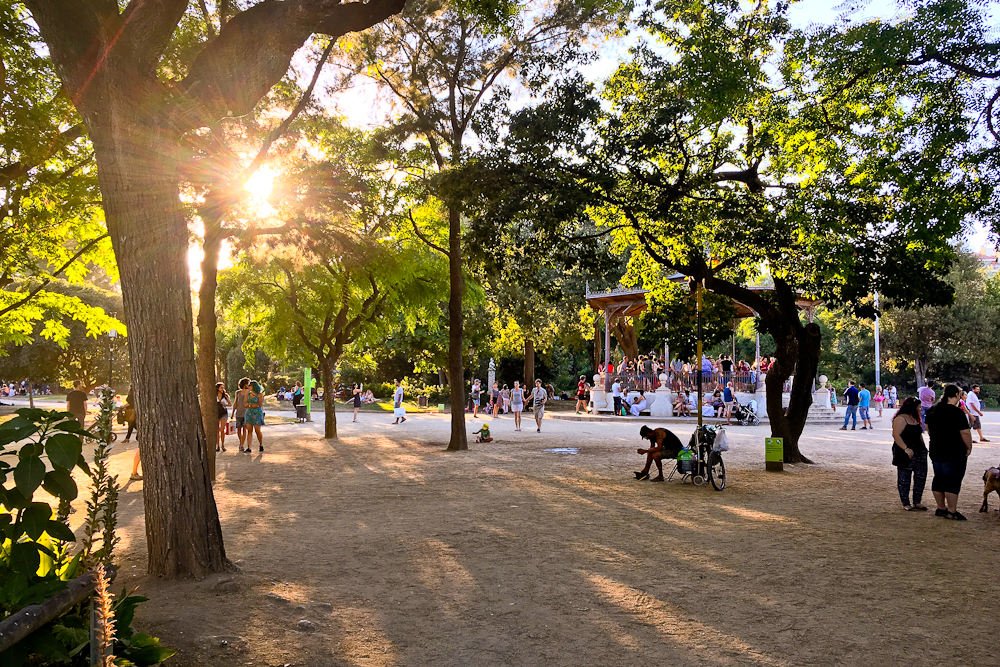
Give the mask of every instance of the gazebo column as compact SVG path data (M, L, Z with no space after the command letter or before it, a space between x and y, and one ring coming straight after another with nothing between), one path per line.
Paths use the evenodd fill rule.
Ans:
M606 307L604 310L605 326L604 358L605 370L605 392L610 391L610 386L612 379L607 369L610 363L610 315L609 311Z

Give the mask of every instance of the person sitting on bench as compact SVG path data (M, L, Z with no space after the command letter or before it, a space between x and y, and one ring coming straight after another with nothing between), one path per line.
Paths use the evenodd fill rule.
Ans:
M652 446L647 449L637 449L638 454L646 456L646 463L642 471L635 472L636 480L641 481L649 479L649 472L654 461L658 470L658 477L651 481L661 483L664 479L661 460L664 458L675 459L678 453L683 447L676 435L664 428L650 429L645 425L640 428L640 436L644 439L648 439Z

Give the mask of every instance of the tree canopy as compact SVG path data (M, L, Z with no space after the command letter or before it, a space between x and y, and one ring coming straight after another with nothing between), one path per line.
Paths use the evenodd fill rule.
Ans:
M931 73L904 68L891 77L869 80L830 100L819 93L825 72L802 53L800 37L788 25L785 5L742 7L719 1L689 8L685 3L659 3L642 21L661 46L640 45L601 90L574 73L552 84L540 104L515 113L488 166L497 180L535 187L536 197L526 197L509 187L484 194L498 211L514 200L531 212L560 206L568 219L588 217L613 230L617 245L643 250L632 254L638 276L652 275L648 262L703 282L707 289L740 302L758 313L761 331L772 334L778 346L775 387L768 386L768 409L774 434L785 438L787 459L799 460L796 443L810 400L805 383L794 389L787 419L780 403L781 384L788 375L811 384L819 357L819 328L802 323L795 302L802 295L871 316L875 312L866 296L877 290L895 305L948 304L952 295L943 278L953 258L950 241L992 198L993 184L983 178L983 164L967 147L974 139L973 121L964 114L965 79L941 87ZM775 289L762 293L747 289L767 277ZM541 225L552 218L541 213L533 218Z
M70 331L62 324L66 316L81 321L92 335L102 334L114 327L123 332L124 325L64 290L47 289L57 275L77 284L84 281L92 266L115 277L117 269L105 227L92 147L68 96L61 87L52 62L40 51L41 39L20 3L4 0L0 1L0 193L0 343L30 344L36 334L63 346Z

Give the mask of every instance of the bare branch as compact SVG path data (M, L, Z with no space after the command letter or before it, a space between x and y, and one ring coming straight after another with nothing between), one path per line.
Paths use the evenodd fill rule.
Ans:
M336 40L331 39L317 63L311 80L298 102L290 114L274 129L269 133L253 161L241 174L237 181L237 186L241 188L253 174L263 163L267 156L269 149L277 139L284 135L294 120L298 117L308 104L311 98L322 69L329 57Z
M116 42L128 51L137 64L137 69L144 73L152 73L165 49L175 29L183 16L188 4L188 0L131 0L122 15L123 20L120 37L106 46L107 50L115 48Z
M405 0L370 0L366 2L341 3L337 0L286 0L282 2L261 2L231 18L220 31L218 37L205 46L194 61L187 77L177 87L183 96L172 120L178 129L207 126L211 120L231 115L240 116L250 112L259 101L285 75L294 52L314 33L327 34L333 39L353 31L365 29L402 10Z
M407 214L412 224L415 233L425 244L441 253L447 257L450 257L450 252L432 241L421 232L415 220L412 215L412 211L408 210Z

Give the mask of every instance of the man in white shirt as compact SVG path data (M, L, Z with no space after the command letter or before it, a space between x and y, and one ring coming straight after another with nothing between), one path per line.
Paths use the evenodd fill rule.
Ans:
M990 442L988 439L984 438L981 429L982 404L979 399L980 388L979 385L974 385L966 397L966 406L971 416L970 423L970 427L978 432L979 442Z
M536 385L532 392L534 417L536 422L536 432L540 432L541 423L544 413L544 409L547 398L547 392L542 386L541 380L535 380Z
M621 400L622 400L620 379L616 377L611 387L613 400L614 412L615 415L621 415Z

